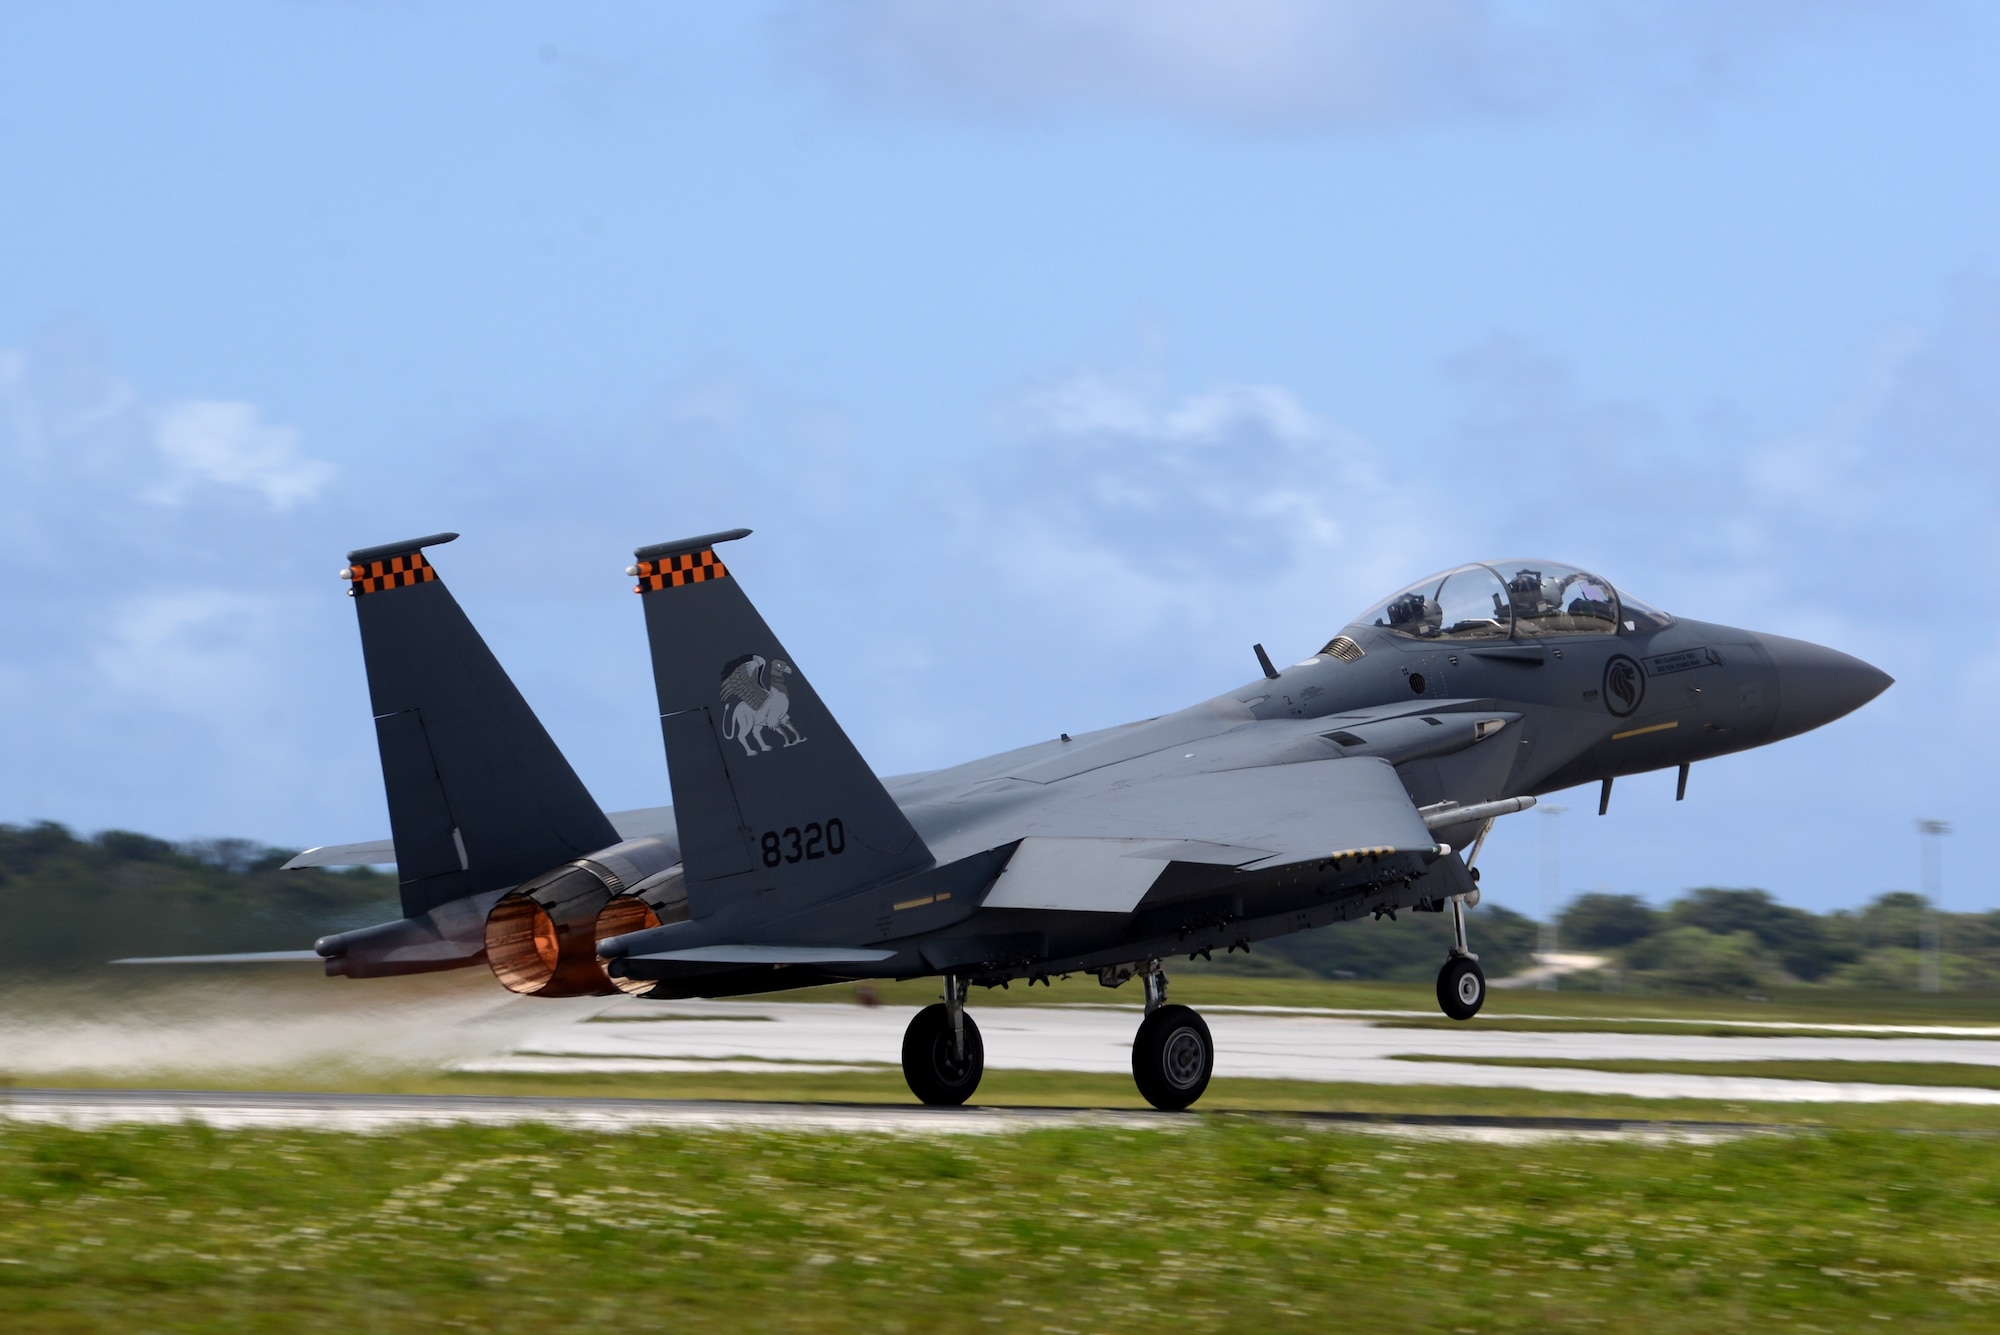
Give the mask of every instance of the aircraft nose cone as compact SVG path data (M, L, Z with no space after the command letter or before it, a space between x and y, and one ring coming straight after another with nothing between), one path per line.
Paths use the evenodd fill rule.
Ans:
M1778 703L1774 739L1797 735L1846 715L1876 697L1894 682L1888 674L1857 658L1823 646L1791 638L1762 634L1758 637L1776 670Z

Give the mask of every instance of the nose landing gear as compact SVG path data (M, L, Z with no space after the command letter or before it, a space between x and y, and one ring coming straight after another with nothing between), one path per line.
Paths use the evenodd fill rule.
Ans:
M1443 1013L1454 1020L1463 1021L1473 1018L1482 1008L1486 990L1485 979L1476 956L1469 952L1465 921L1465 905L1462 897L1455 896L1450 899L1454 942L1437 980L1437 997Z

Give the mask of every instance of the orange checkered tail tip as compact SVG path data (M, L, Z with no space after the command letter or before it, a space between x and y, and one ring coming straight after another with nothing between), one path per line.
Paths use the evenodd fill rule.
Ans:
M454 533L441 533L422 538L357 550L348 554L348 564L340 572L340 578L350 581L350 597L431 582L438 577L426 558L422 548L454 541L458 535Z
M634 593L644 594L723 579L729 572L714 550L714 545L748 536L749 529L736 529L638 549L635 564L626 568L626 573L637 578Z

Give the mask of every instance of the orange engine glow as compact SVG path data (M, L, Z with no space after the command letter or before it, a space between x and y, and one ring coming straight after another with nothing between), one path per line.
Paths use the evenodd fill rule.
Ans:
M629 895L614 898L598 912L595 928L595 940L600 941L615 936L659 926L662 919L652 906L636 896ZM644 994L655 985L653 980L645 979L613 978L606 974L607 980L622 991L635 995Z
M596 925L599 912L612 896L601 875L588 864L570 864L528 883L501 898L490 911L485 928L486 959L496 978L513 992L541 996L609 995L614 990L596 955Z
M501 899L489 914L485 930L487 960L498 981L514 992L530 994L539 992L555 977L560 957L559 934L545 907L525 895L511 894Z

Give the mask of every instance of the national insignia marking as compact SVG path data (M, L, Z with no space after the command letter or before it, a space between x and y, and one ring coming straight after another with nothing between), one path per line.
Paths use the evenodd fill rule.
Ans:
M1614 717L1625 718L1636 712L1643 701L1645 693L1645 676L1639 664L1629 656L1619 654L1611 657L1605 668L1603 680L1603 699L1607 709Z

